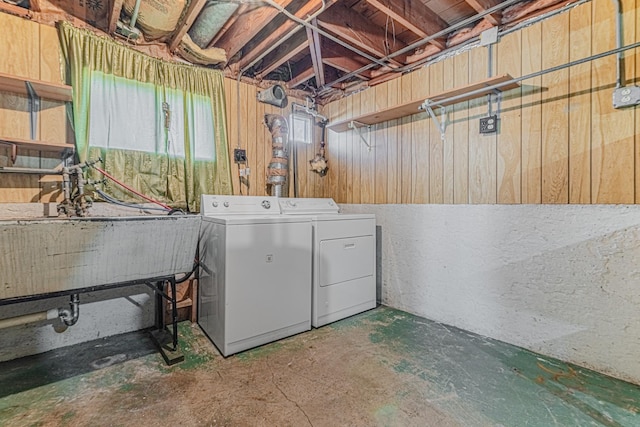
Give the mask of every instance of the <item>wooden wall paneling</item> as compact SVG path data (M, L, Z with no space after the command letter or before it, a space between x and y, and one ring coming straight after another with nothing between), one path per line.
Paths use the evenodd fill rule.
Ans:
M635 159L635 203L640 203L640 106L635 106L635 152L636 150ZM636 48L633 53L635 60L635 65L634 84L640 86L640 48ZM636 16L635 23L636 21L635 41L640 41L640 25L636 23L640 20L640 1L636 0Z
M361 173L361 152L363 144L358 136L353 132L349 132L352 157L352 172L351 176L352 182L352 196L351 203L361 203L361 190L362 186ZM361 92L350 96L351 100L351 113L355 116L361 113Z
M469 101L456 104L452 114L453 136L453 153L454 163L453 167L454 175L454 196L453 203L460 204L468 203L469 199L469 112ZM469 52L463 52L454 57L454 71L455 87L461 87L469 84Z
M231 161L231 172L233 188L233 194L240 195L239 169L238 165L233 160L233 152L236 147L237 149L238 137L237 133L239 121L237 115L238 98L237 93L237 82L231 79L225 78L224 82L226 113L227 133L229 154Z
M429 203L444 203L443 186L444 171L443 170L444 162L443 158L444 154L444 146L439 128L431 119L429 122L430 135L429 178L430 187L429 192ZM430 66L430 71L429 75L430 79L430 89L431 93L438 93L443 91L444 81L444 65L442 61ZM443 120L441 109L436 109L435 111L440 121Z
M39 25L40 80L58 83L64 83L61 71L60 46L56 28L43 25ZM62 102L43 100L41 102L40 123L40 139L50 141L63 142L67 141L67 128L66 105ZM39 176L40 202L57 202L63 200L62 185L62 176ZM49 169L54 168L60 164L61 157L59 153L41 152L38 167Z
M613 108L611 94L614 87L616 72L616 56L612 55L592 62L592 199L594 203L633 203L635 199L634 188L635 175L633 158L634 152L634 136L633 109L628 108L617 110ZM615 38L613 4L604 0L593 1L593 34L599 34L592 41L592 49L593 55L615 48ZM633 30L625 26L625 34Z
M340 132L338 135L338 152L339 166L337 195L336 195L338 203L347 203L347 169L350 167L347 162L347 140L349 136L350 132ZM347 98L342 98L337 102L338 116L343 118L347 116Z
M268 195L270 190L266 186L267 167L270 162L271 156L271 134L268 129L263 123L265 113L278 114L278 111L271 111L272 106L267 105L263 103L255 101L255 96L247 101L255 105L255 115L248 119L254 123L251 123L250 134L255 141L256 163L256 195ZM283 196L287 195L283 190ZM265 156L269 156L267 160Z
M370 149L360 142L361 168L361 203L375 203L375 162L377 147L373 147ZM376 95L374 89L371 88L362 92L361 93L360 114L371 112L375 106ZM372 130L367 136L371 145L377 142L373 139L374 133Z
M443 203L450 204L454 203L454 137L455 123L453 122L457 105L448 106L447 108L445 139L442 144L443 160L443 184L442 188L443 198ZM450 57L443 61L443 90L455 89L454 61L455 57Z
M248 121L249 113L249 109L253 104L253 111L255 111L255 103L251 102L246 102L245 100L249 99L251 88L247 83L240 83L240 95L238 98L238 102L240 105L240 121L237 123L240 128L240 140L241 148L247 149L247 166L249 169L249 185L248 194L253 196L257 194L256 191L257 183L256 178L259 170L256 167L257 156L255 140L251 141L249 138L249 125ZM247 188L245 187L244 191L247 192Z
M545 89L542 94L543 103L542 108L542 203L568 203L568 102L569 72L567 68L556 72L542 75L542 84ZM569 59L569 42L567 30L569 26L569 14L559 14L542 22L542 65L543 69L567 63Z
M329 167L327 175L324 177L326 188L324 192L323 190L324 197L331 197L337 200L339 175L339 171L342 166L339 161L339 153L340 147L339 140L340 136L338 132L328 130L327 133L328 142L327 142L325 155L328 161ZM327 105L326 108L327 117L329 117L330 121L334 121L337 114L337 102L334 102ZM351 129L349 132L353 132Z
M6 14L0 12L0 27L6 36L3 45L3 51L0 57L0 72L36 79L40 79L40 54L39 24L21 18ZM30 130L27 98L6 93L0 93L0 135L30 139ZM35 175L25 175L3 174L0 178L0 202L38 202L40 198L39 177ZM18 149L18 157L15 164L11 164L11 148L0 146L0 166L39 167L40 162L39 151L33 150ZM40 130L41 120L39 120L35 138L40 138Z
M499 131L497 137L497 202L506 204L521 203L521 137L522 133L521 122L521 87L503 93L500 105L499 119ZM515 76L521 76L521 61L522 49L520 32L514 32L503 37L496 46L497 54L497 74L508 74Z
M387 203L388 174L387 165L387 128L390 122L383 122L372 127L373 143L373 150L375 157L375 165L374 174L375 178L374 199L376 204ZM382 110L388 106L388 84L381 84L374 87L375 95L375 107L376 111Z
M353 185L355 172L353 162L354 145L353 136L353 132L344 132L345 136L345 167L346 171L345 178L345 185L344 185L346 192L345 203L353 203ZM346 117L353 117L353 107L354 99L352 95L345 98L346 104Z
M412 117L411 124L411 172L412 190L411 199L412 203L420 204L429 202L430 177L430 131L429 124L431 120L426 112L422 112ZM424 67L410 73L412 91L417 98L423 97L426 98L429 94L430 87L429 82L430 68Z
M537 204L542 202L542 177L541 173L542 161L542 76L522 81L521 119L522 139L522 203ZM538 23L522 29L522 55L521 59L523 75L542 70L542 24Z
M591 63L586 63L569 68L569 203L587 204L591 202ZM574 61L591 55L591 44L592 4L584 4L572 9L569 14L570 61Z
M412 155L414 151L414 142L412 136L412 116L408 116L401 119L399 126L400 128L398 136L399 164L399 177L400 197L398 202L404 204L412 203L413 186L412 161ZM412 91L412 78L410 74L406 74L399 79L400 85L400 102L407 102L415 98L415 96Z
M484 135L479 133L478 119L488 114L487 97L482 97L469 102L469 199L470 203L496 203L497 199L496 176L496 138L495 134ZM469 51L469 73L471 82L484 79L488 72L488 58L487 47L478 47Z
M397 119L389 121L386 130L387 152L387 199L386 203L400 203L400 179L399 175L401 171L399 149L399 128L401 121ZM386 83L387 89L387 106L391 106L398 105L400 97L400 79L396 78Z

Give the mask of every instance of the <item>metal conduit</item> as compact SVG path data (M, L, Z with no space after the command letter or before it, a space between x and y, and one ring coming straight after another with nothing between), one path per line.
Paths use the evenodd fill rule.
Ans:
M440 100L437 102L431 102L427 99L421 108L434 107L438 107L442 103L449 103L476 95L482 94L488 91L500 88L507 85L540 76L548 73L558 71L573 66L599 59L613 54L617 54L628 50L640 47L640 41L633 44L594 55L567 63L556 66L506 81L465 93Z
M522 1L523 0L508 0L506 1L475 15L448 27L434 34L424 38L406 47L384 57L380 60L387 60L410 51L427 43L432 40L446 35L451 32L461 28L482 18L487 15L505 8L509 6ZM318 92L321 93L331 89L332 86L373 67L376 64L369 64L354 71L346 74L330 83L325 84ZM391 72L404 72L416 66L416 64L409 64L403 67L392 69Z
M621 0L612 0L614 4L615 8L616 20L616 48L621 48L623 44L622 27L622 9ZM623 59L624 55L622 51L617 54L616 86L614 87L619 88L623 85L624 81L624 68Z

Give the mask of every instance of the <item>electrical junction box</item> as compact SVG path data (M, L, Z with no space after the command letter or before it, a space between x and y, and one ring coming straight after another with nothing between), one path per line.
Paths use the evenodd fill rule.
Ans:
M246 150L237 148L238 149L234 149L234 162L238 164L244 164L248 161L247 160Z
M494 115L479 119L480 120L479 132L482 134L497 133L497 126L498 120L497 115Z
M614 108L621 108L631 106L640 105L640 87L636 86L628 86L615 89L613 95L613 104Z

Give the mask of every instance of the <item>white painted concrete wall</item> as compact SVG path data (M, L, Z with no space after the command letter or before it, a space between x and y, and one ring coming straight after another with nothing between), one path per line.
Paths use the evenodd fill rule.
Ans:
M640 383L640 222L640 206L596 205L342 205L342 211L375 213L382 230L382 300L383 304L578 364L629 381Z
M151 290L143 285L122 288L80 294L80 316L76 325L65 329L63 323L59 320L46 321L4 329L0 329L0 362L26 356L45 352L50 350L117 334L134 331L154 326L154 299ZM68 308L69 297L59 297L44 300L0 306L0 319L62 307Z

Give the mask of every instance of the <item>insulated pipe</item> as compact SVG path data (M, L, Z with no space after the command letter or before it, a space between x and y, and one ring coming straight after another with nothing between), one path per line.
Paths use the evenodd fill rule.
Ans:
M35 313L25 315L21 316L13 317L0 320L0 329L8 328L46 320L51 320L55 319L59 317L59 309L51 309L51 310Z
M620 0L612 0L614 4L616 17L615 16L616 24L616 48L619 49L623 46L622 25L622 6ZM618 52L616 60L617 60L616 81L616 88L620 88L624 82L624 52Z
M267 184L272 185L271 195L277 197L282 197L282 190L287 180L288 172L288 154L285 147L287 140L288 132L288 128L286 120L283 116L274 114L265 114L265 123L272 135L272 156L271 161L268 166L267 177Z

